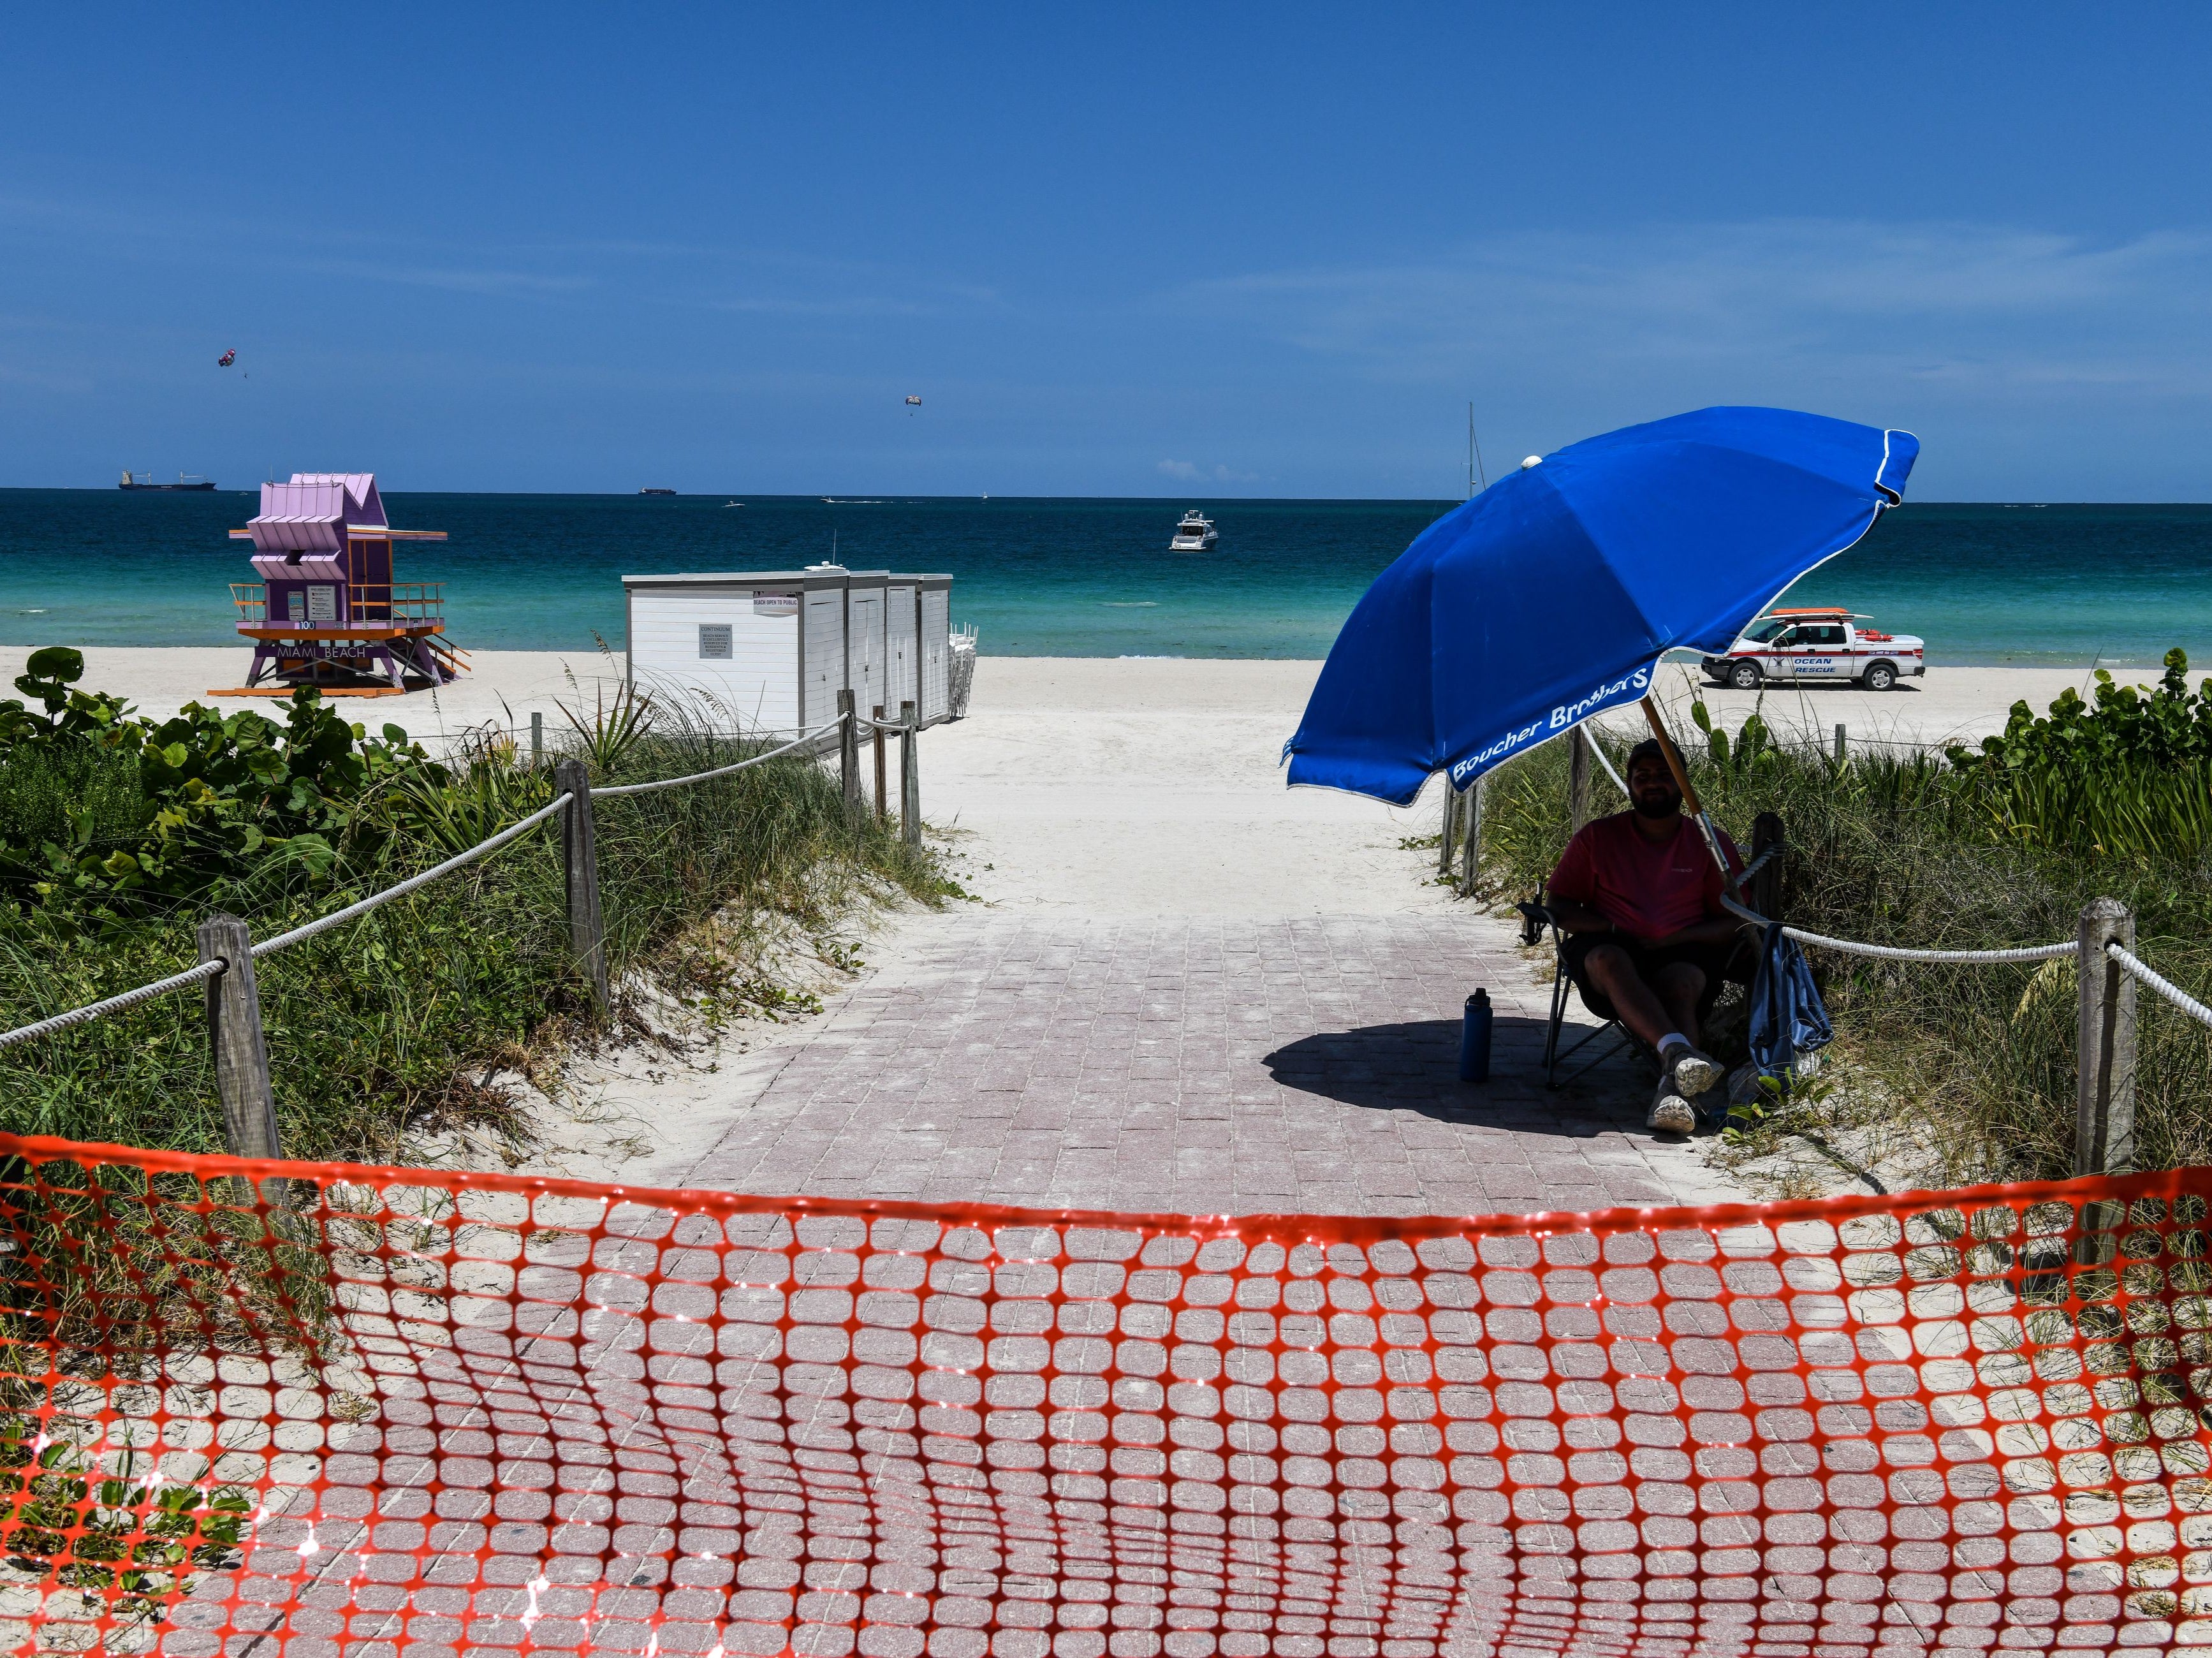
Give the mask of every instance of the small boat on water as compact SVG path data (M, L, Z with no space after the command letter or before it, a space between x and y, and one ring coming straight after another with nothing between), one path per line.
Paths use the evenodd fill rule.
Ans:
M1214 524L1196 508L1188 510L1176 528L1170 541L1170 550L1179 552L1200 552L1212 549L1218 539Z

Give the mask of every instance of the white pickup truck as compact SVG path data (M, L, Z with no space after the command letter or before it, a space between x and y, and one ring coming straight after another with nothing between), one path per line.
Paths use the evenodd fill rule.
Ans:
M1702 658L1702 669L1715 683L1753 690L1768 683L1855 680L1869 690L1887 691L1902 677L1923 677L1925 672L1924 641L1912 635L1894 635L1858 625L1870 619L1833 608L1776 609L1754 622L1724 654Z

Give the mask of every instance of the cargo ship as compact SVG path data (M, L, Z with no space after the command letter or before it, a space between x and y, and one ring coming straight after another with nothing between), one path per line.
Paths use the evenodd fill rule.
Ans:
M156 482L151 473L138 475L126 470L122 474L118 488L128 490L213 492L217 487L214 481L201 477L180 472L175 483Z

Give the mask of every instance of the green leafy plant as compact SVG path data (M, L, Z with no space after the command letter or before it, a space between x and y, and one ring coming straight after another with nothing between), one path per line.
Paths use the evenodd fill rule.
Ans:
M160 1622L191 1587L192 1571L234 1565L252 1503L243 1488L216 1485L170 1485L139 1479L134 1473L135 1453L126 1453L119 1473L106 1474L80 1449L69 1442L26 1443L24 1420L15 1418L0 1437L0 1548L11 1565L78 1590L86 1612L106 1611L126 1626Z
M2161 681L2148 695L2099 669L2093 698L2086 701L2069 688L2039 717L2024 701L2014 705L2004 732L1984 739L1978 749L1954 745L1947 754L1993 836L2029 846L2071 848L2138 859L2200 855L2212 847L2212 678L2189 689L2186 655L2179 647L2166 653Z
M594 688L593 705L588 712L557 703L560 712L580 740L581 755L597 775L611 775L653 729L656 710L651 694L639 693L628 679L619 682L610 700L604 682Z
M43 716L15 700L0 705L0 894L23 906L61 905L88 917L165 910L228 885L255 881L287 887L326 884L343 852L372 863L393 826L390 815L372 809L382 786L403 779L430 789L446 773L394 726L379 741L329 709L312 687L292 695L282 726L250 709L226 716L196 703L162 722L131 715L121 699L70 689L83 672L81 653L52 647L33 653L16 687L40 701Z

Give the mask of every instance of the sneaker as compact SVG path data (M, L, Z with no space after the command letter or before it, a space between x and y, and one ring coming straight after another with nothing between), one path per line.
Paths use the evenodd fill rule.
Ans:
M1697 1117L1691 1105L1674 1091L1670 1081L1662 1080L1647 1119L1647 1127L1655 1132L1688 1136L1694 1134L1697 1127Z
M1718 1063L1685 1042L1670 1045L1662 1057L1662 1067L1680 1095L1687 1098L1697 1098L1723 1079L1724 1069Z

